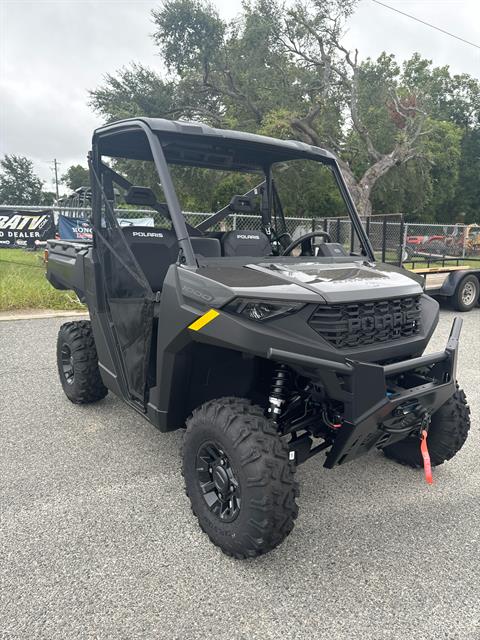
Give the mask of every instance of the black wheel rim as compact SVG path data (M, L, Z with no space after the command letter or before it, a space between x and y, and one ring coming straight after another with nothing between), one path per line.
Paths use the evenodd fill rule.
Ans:
M74 380L74 375L73 356L70 347L66 344L64 344L61 349L61 361L63 374L66 381L69 385L73 384Z
M196 465L197 478L202 495L209 509L223 522L231 522L238 516L241 504L240 487L236 475L228 457L219 445L214 442L205 442L200 447L197 454Z

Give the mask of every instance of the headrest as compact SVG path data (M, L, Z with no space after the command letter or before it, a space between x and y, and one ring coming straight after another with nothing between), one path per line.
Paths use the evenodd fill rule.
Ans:
M190 239L194 253L203 257L221 257L221 249L220 242L217 238L201 237L191 237Z
M177 242L176 236L173 230L161 228L149 227L141 227L130 226L121 228L125 237L129 243L147 243L152 244L152 243L165 245L170 247Z
M336 243L320 243L316 246L318 251L317 256L326 257L340 257L349 256L342 244Z
M243 256L260 257L272 254L272 248L267 236L262 231L256 230L236 230L225 233L222 239L223 254L226 256Z

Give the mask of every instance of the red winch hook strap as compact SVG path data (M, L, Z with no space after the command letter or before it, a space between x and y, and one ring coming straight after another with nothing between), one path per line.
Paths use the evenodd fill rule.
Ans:
M424 428L421 433L422 436L421 441L420 449L423 460L424 470L426 482L429 484L433 484L432 470L431 465L430 457L427 444L427 432Z

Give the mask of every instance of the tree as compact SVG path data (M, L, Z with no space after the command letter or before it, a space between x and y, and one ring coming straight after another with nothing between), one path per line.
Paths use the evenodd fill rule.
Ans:
M153 38L169 74L165 78L139 65L133 65L107 77L105 85L91 93L91 105L109 120L132 115L202 120L215 126L240 129L283 138L296 138L333 151L336 155L360 213L370 214L373 203L379 212L407 210L412 217L429 219L453 217L453 207L461 203L471 211L473 199L461 200L461 183L470 174L462 155L476 146L462 142L479 127L480 83L466 74L452 76L447 67L436 67L416 54L400 66L393 56L384 53L375 60L362 60L358 51L349 51L342 42L344 24L356 6L355 0L303 0L284 4L279 0L256 0L244 3L240 17L231 23L224 22L208 2L201 0L167 0L153 15L155 30ZM326 182L321 188L326 201L333 197Z
M462 141L462 152L459 164L459 172L456 193L452 205L452 209L465 217L465 223L480 222L480 126L473 130L468 130L465 134Z
M391 57L385 56L376 63L359 63L358 51L350 52L341 43L342 29L356 3L351 0L312 0L294 3L289 9L274 0L260 0L253 6L244 6L243 33L229 32L209 5L187 0L171 0L153 14L156 25L155 39L170 70L175 71L181 79L188 76L190 83L196 78L198 93L222 100L226 112L243 121L243 128L260 128L264 120L275 108L290 109L288 119L291 130L310 144L329 147L337 153L343 172L361 214L371 214L371 195L376 182L393 167L403 164L421 153L420 139L424 133L426 114L421 107L419 96L411 93L396 80L399 72ZM378 97L383 113L378 114L384 121L390 119L387 144L377 146L362 109L362 91L366 87L366 75L376 75ZM363 146L366 165L361 175L357 175L349 157L350 142ZM342 127L342 112L347 107L349 114L349 136Z
M73 191L81 187L86 187L90 185L89 173L88 169L78 164L70 166L63 176L61 178L61 182Z
M42 202L43 198L42 188L43 184L42 180L35 174L32 161L25 157L13 155L5 155L0 162L0 203L12 205L37 205Z
M42 197L41 202L37 203L45 206L53 206L55 202L56 198L56 193L52 191L42 191Z
M376 212L406 211L411 220L450 222L460 221L463 213L471 222L480 217L480 189L478 181L475 177L480 172L480 156L470 144L480 130L480 83L466 74L451 75L448 67L433 67L431 61L422 59L415 53L402 67L402 75L411 90L421 92L430 116L427 123L428 134L422 141L422 152L419 157L409 162L406 167L398 167L379 180L373 194L373 205Z
M160 114L172 117L179 117L180 111L176 115L174 109L175 99L174 95L176 88L175 83L164 82L156 72L147 68L140 64L133 63L130 68L121 68L116 75L106 74L104 86L90 92L90 104L97 112L104 116L107 122L114 120L137 116L141 114L147 115Z

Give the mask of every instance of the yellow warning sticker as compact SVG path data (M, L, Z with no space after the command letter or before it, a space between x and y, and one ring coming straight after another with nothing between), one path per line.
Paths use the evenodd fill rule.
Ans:
M204 314L187 327L190 329L196 331L200 330L202 328L217 317L220 313L214 309L210 309L209 311Z

